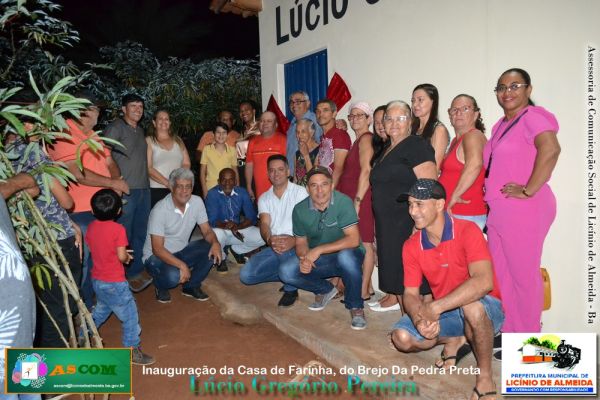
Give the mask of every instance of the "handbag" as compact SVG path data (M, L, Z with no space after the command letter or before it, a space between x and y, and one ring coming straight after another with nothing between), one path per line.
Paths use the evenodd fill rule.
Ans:
M549 274L546 268L542 267L541 268L541 273L543 285L543 294L544 298L543 305L543 310L547 310L550 309L551 305L551 283Z

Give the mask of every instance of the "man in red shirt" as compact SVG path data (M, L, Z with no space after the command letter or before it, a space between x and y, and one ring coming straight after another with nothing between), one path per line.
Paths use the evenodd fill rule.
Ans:
M279 132L275 114L269 111L266 111L260 116L259 127L261 134L254 137L249 142L246 156L245 179L246 177L247 190L251 198L256 200L271 187L267 171L267 161L270 156L276 154L286 155L286 136ZM256 192L252 191L252 183L254 179Z
M321 139L319 151L317 158L317 164L327 168L332 172L334 188L336 187L343 170L345 159L351 147L351 140L349 134L344 130L336 128L337 105L332 100L326 99L322 99L317 103L316 110L316 118L324 133Z
M494 333L499 331L504 320L504 315L485 238L479 228L472 222L452 218L444 209L446 195L443 186L434 179L418 179L408 193L409 212L419 230L405 242L403 250L405 293L402 297L406 314L393 326L392 341L401 352L415 352L429 349L439 344L444 344L440 360L435 364L439 368L446 368L457 364L469 351L469 343L475 354L480 372L477 376L472 398L477 399L495 395L495 385L492 379L491 363ZM431 285L434 301L424 302L418 293L423 275Z

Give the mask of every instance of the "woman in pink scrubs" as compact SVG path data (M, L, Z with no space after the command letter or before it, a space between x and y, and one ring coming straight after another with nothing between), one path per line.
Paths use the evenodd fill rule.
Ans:
M489 207L489 214L487 222L489 245L500 289L506 317L502 332L539 332L543 302L543 286L540 271L543 243L556 214L556 199L548 183L559 156L560 146L556 137L559 127L555 116L543 108L534 105L530 98L532 87L529 74L522 69L513 68L504 72L498 80L495 89L498 103L504 109L504 116L493 126L491 138L484 147L484 161L486 170L485 189L485 199Z

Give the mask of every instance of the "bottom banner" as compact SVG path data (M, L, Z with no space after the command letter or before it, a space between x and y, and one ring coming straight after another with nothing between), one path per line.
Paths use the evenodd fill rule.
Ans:
M553 396L592 396L597 394L597 368L596 334L592 333L502 333L502 395Z
M31 349L7 348L5 354L6 364L5 389L7 393L132 393L131 374L131 350L127 348L111 349L61 349L39 348Z

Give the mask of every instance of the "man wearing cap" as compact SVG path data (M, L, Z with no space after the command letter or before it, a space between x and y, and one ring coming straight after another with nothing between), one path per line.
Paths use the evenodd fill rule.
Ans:
M138 94L128 94L122 97L122 107L123 117L115 120L106 128L103 134L106 137L119 141L123 146L113 146L112 155L130 189L129 193L123 195L123 212L118 221L125 227L128 240L133 251L133 260L127 269L127 276L131 290L136 293L142 291L151 284L152 278L145 272L141 257L146 237L148 219L150 212L150 194L147 161L147 146L143 128L138 125L143 116L144 110L144 101Z
M337 293L337 289L327 279L333 277L341 277L345 287L344 298L345 307L350 310L352 329L359 330L366 327L361 294L362 271L361 267L364 257L364 249L361 243L358 227L358 218L352 200L344 194L333 190L332 176L328 169L321 167L314 167L307 175L309 197L297 204L294 208L292 216L296 255L284 261L280 268L280 277L283 283L315 293L315 301L308 308L314 311L320 311L330 302Z
M310 102L309 95L303 91L296 91L289 96L289 106L294 116L287 131L287 146L286 155L290 169L291 176L294 176L295 170L295 160L296 152L298 149L298 141L296 135L296 123L302 119L308 119L315 123L316 129L314 137L318 144L319 143L323 132L317 121L316 116L310 109Z
M406 314L393 326L392 341L401 352L415 352L429 349L439 344L444 345L440 358L436 364L437 368L446 368L457 364L470 350L468 346L472 346L480 372L477 376L472 398L476 399L497 394L492 378L491 361L494 334L500 330L504 317L487 244L480 229L472 222L452 218L444 209L446 195L443 186L437 181L430 179L418 179L411 189L398 201L404 201L408 198L409 212L418 230L404 244L403 252L405 292L403 297ZM426 303L419 297L419 287L424 275L431 287L434 300Z

